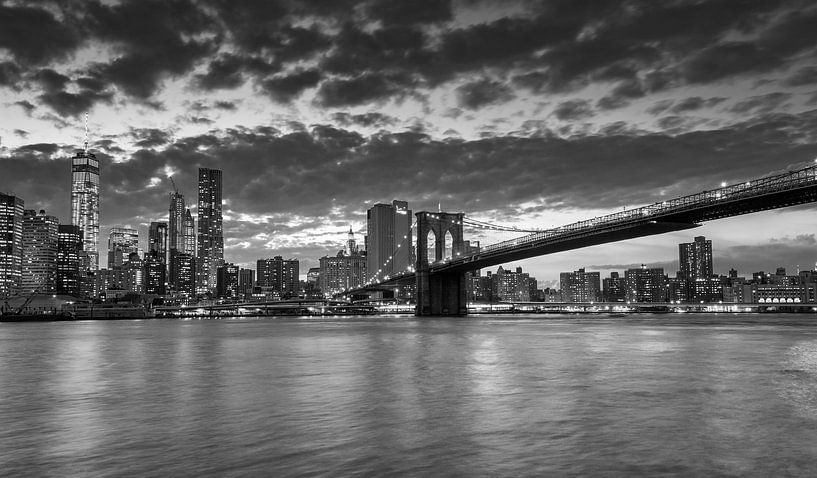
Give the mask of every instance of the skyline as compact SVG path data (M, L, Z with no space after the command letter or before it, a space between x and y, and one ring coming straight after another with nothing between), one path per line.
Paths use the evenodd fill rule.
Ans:
M365 211L374 204L404 199L412 210L462 211L476 219L528 229L556 226L772 173L817 158L817 67L814 60L816 6L803 2L620 3L589 6L575 2L508 2L500 12L488 2L349 2L315 3L259 2L232 13L225 2L98 2L67 6L44 2L33 8L0 2L0 37L0 96L6 113L0 121L0 161L4 168L0 190L23 197L29 209L44 209L69 224L70 159L84 140L84 112L90 115L91 148L101 162L101 238L115 225L137 226L145 250L149 222L166 220L171 174L195 214L196 168L223 169L225 260L241 265L278 255L300 259L304 271L341 247L350 224L359 236L365 229ZM735 266L742 274L781 267L810 269L817 259L812 205L715 221L695 230L601 246L516 262L546 284L567 269L621 270L642 262L674 272L673 247L699 234L716 241L715 273ZM489 235L465 237L487 243L509 237Z

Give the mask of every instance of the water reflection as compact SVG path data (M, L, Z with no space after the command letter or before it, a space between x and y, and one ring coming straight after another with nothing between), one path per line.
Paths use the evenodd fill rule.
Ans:
M772 474L784 468L790 474L812 475L817 462L813 445L817 437L817 327L799 317L770 319L684 315L622 320L578 320L555 317L440 319L257 320L94 322L67 324L2 324L0 332L0 441L5 475L57 475L379 475L386 474L517 475Z

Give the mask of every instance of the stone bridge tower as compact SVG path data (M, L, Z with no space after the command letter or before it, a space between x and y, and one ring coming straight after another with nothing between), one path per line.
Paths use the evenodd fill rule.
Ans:
M430 268L435 265L440 266L447 260L457 256L464 251L463 226L463 213L427 212L417 212L416 216L417 220L416 283L417 305L416 316L462 316L467 314L465 274L461 272L438 271L432 273Z

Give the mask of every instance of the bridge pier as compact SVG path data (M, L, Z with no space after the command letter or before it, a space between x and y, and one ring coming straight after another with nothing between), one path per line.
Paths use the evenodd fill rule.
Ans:
M425 212L417 212L417 218L416 285L417 303L415 316L467 316L467 292L464 272L442 271L432 272L431 265L443 264L461 254L464 250L463 227L463 213Z
M417 306L415 316L467 316L467 299L465 277L465 273L438 273L430 274L428 270L416 273Z

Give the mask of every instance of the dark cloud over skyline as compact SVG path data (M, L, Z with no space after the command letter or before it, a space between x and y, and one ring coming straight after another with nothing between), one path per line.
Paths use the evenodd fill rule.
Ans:
M328 232L352 222L359 231L365 209L375 202L406 198L416 210L444 207L520 224L532 217L545 221L638 205L776 171L817 157L817 110L813 110L817 89L817 7L806 1L729 0L652 2L516 1L503 4L468 0L356 1L243 1L164 1L0 3L0 89L5 117L0 123L0 190L19 193L30 207L45 208L67 219L67 161L82 138L82 115L89 112L93 147L102 161L102 219L105 226L146 223L166 216L169 173L194 203L196 167L223 168L225 178L227 258L238 262L298 249L312 260L337 248Z

